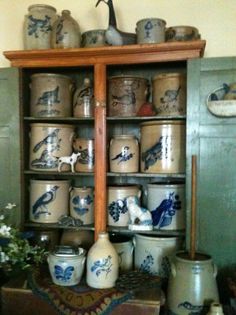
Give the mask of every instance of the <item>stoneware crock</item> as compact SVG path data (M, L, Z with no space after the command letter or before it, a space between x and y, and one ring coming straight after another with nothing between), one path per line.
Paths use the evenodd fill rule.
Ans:
M85 262L86 258L86 250L80 247L76 248L69 246L56 246L55 250L50 253L47 259L52 280L54 284L62 286L72 286L76 285L80 282L84 269Z
M200 314L205 311L207 307L209 308L210 303L214 301L218 303L219 299L218 290L216 281L217 269L210 256L202 253L196 253L194 260L191 260L187 252L178 252L173 260L171 264L171 271L168 284L167 297L167 303L170 314L187 315L195 313Z

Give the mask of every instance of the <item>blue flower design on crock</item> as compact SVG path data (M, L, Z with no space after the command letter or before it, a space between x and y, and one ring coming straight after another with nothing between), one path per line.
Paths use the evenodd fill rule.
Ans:
M44 19L40 19L34 18L31 14L28 18L29 22L28 29L28 34L29 36L33 36L36 38L38 38L40 32L46 34L52 30L51 23L51 17L50 17L46 15Z
M81 198L80 196L76 196L72 199L73 209L78 215L82 215L86 214L89 210L89 208L85 206L88 205L89 205L93 202L93 198L89 195L85 196L87 197L83 197Z
M152 255L149 252L148 254L144 259L140 266L140 270L144 272L151 273L151 267L154 263L154 259Z
M108 207L108 211L110 216L113 218L114 222L118 222L121 214L125 214L128 210L126 203L124 199L117 199L117 200L110 203Z
M70 281L71 278L74 270L74 267L73 266L69 266L64 269L60 266L59 265L55 265L54 268L54 274L56 278L57 279L61 281L67 282Z
M94 262L91 268L91 272L95 272L96 276L98 277L103 273L105 273L106 278L107 276L111 271L112 263L112 261L111 263L112 258L109 254L107 257L108 258L103 258Z
M181 210L182 206L181 201L179 195L173 192L169 194L168 199L163 199L160 204L159 206L152 210L151 211L153 221L153 225L158 228L164 227L170 225L172 222L172 220L176 213L176 211Z

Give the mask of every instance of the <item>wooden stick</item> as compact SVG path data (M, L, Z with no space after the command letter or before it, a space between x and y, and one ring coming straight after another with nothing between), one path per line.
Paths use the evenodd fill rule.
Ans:
M190 259L193 260L195 259L195 255L196 239L196 172L197 168L196 163L196 155L193 155L192 158L192 164L191 183L191 223L190 242Z

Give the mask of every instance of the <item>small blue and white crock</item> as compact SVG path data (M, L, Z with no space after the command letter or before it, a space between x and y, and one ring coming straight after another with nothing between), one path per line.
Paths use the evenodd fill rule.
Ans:
M50 253L47 260L48 261L49 269L52 279L53 283L62 286L71 286L76 285L80 282L84 269L85 262L86 258L86 250L80 247L76 248L69 246L64 246L60 245L55 248L55 250Z

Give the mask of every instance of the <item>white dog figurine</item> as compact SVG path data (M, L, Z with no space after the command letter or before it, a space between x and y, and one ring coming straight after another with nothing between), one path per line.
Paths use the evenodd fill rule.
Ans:
M126 205L129 212L130 220L129 229L132 230L145 230L145 231L154 229L153 228L153 224L151 212L147 209L140 206L139 205L139 201L137 196L129 196L125 199L126 201Z
M82 155L81 154L80 152L76 153L73 152L71 155L72 156L63 156L59 158L58 163L58 172L62 171L61 170L62 163L63 164L70 164L71 168L71 171L74 172L75 172L74 166L77 160L78 156Z

